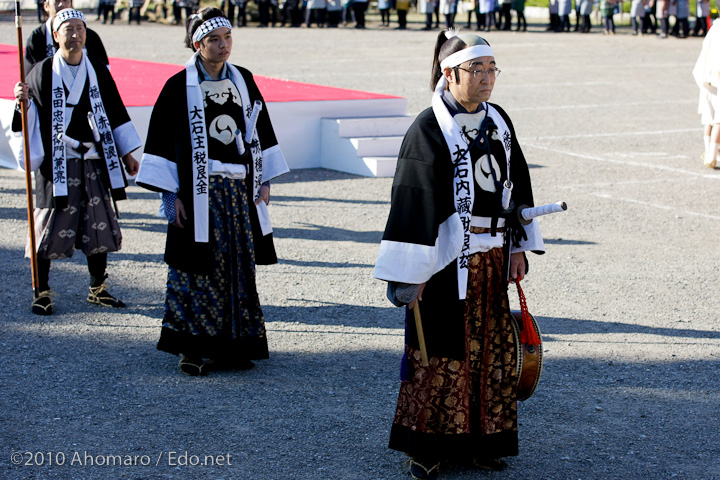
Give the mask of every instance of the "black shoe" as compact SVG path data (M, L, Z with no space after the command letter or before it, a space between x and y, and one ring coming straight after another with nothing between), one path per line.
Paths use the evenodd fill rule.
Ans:
M124 303L110 294L104 283L98 287L90 287L90 293L87 298L88 303L109 307L120 308L126 307Z
M53 311L53 303L50 290L46 290L39 293L37 298L34 299L31 305L32 313L45 316L52 315Z

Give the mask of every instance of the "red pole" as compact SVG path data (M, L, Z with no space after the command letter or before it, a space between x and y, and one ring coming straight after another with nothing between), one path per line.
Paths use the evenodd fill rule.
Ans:
M39 279L37 265L34 220L33 190L31 178L31 167L27 113L27 101L20 101L22 121L22 130L24 150L25 175L26 179L27 209L31 256L31 264L32 284L34 296L36 299L39 294ZM16 0L15 5L15 18L17 33L20 79L21 83L25 84L25 75L23 51L22 22L20 0Z

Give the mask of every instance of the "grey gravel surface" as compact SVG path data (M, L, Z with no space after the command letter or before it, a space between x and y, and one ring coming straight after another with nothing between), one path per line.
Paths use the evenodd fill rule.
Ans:
M213 372L205 378L189 378L177 372L176 359L155 349L162 314L166 268L162 261L165 234L155 195L132 186L122 208L123 250L110 256L109 285L129 306L121 311L87 305L87 274L83 255L53 263L50 283L58 293L55 316L43 319L30 314L29 262L21 258L26 230L23 175L0 169L0 255L4 288L0 296L0 479L363 479L406 479L403 455L385 448L398 388L398 367L403 342L402 312L384 299L384 285L370 278L389 205L390 179L367 179L319 169L294 171L273 184L271 206L280 265L258 268L258 285L267 321L271 357L249 372ZM510 113L530 164L537 203L567 200L569 212L541 219L548 254L533 257L524 289L544 336L545 368L537 394L520 405L520 454L505 472L491 473L450 465L442 472L445 479L720 479L719 440L720 340L718 282L720 215L717 208L720 173L701 166L702 138L691 72L701 41L631 37L623 28L614 36L545 33L538 23L526 34L495 32L488 34L501 69L493 99ZM435 34L417 31L412 31L237 28L232 60L261 75L404 96L413 114L429 105L428 73ZM92 23L112 56L181 64L187 57L179 27ZM0 19L0 43L16 41L9 17Z

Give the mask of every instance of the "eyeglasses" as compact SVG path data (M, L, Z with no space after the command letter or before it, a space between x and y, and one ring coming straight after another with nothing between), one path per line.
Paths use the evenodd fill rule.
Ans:
M471 70L463 68L458 66L457 69L463 70L472 74L473 78L483 77L483 76L487 75L491 77L498 77L502 70L495 68L487 70Z

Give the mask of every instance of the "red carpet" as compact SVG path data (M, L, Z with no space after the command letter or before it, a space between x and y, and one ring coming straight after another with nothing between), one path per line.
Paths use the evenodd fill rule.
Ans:
M176 65L132 60L110 57L111 71L126 106L150 106L154 104L166 80L184 67ZM302 83L255 75L255 79L266 102L324 101L335 100L359 100L400 98L394 96ZM13 100L13 87L19 80L19 74L17 46L0 44L0 98Z

